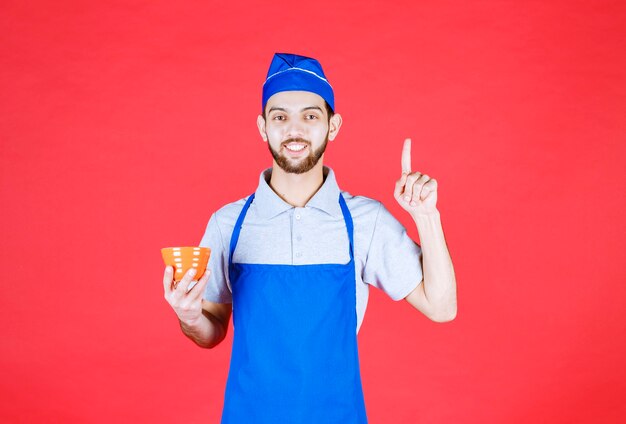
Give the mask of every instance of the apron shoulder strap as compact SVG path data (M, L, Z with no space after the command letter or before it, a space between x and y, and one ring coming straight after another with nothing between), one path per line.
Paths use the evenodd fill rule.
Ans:
M339 197L339 201L344 218L346 225L349 239L350 257L352 261L354 258L354 251L353 245L354 247L353 234L353 223L351 215L342 194L340 192Z
M255 194L253 192L249 197L242 210L236 222L231 238L230 242L229 255L229 267L232 263L232 259L238 240L240 233L241 227L248 210L251 203L254 198Z

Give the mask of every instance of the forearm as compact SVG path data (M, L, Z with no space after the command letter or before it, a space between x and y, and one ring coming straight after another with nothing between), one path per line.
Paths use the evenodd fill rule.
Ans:
M422 260L424 284L424 292L434 315L442 319L453 319L456 315L457 310L456 283L453 265L445 240L439 211L429 215L419 215L414 218L420 237L422 252Z
M218 345L225 337L225 330L221 322L211 314L203 310L203 314L194 322L184 322L179 319L180 327L184 334L199 346L205 348L212 348Z

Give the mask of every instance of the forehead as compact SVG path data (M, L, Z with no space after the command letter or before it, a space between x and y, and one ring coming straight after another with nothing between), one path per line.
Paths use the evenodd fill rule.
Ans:
M317 106L324 109L324 99L320 96L318 94L306 91L284 91L272 95L268 100L266 104L266 110L273 106L283 108L288 110L291 109L299 109L310 106Z

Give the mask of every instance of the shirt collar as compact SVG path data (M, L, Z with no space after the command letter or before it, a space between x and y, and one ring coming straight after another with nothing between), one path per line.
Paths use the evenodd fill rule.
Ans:
M268 168L261 172L259 179L259 184L255 193L255 197L254 202L257 206L256 210L260 217L265 219L269 219L293 207L276 194L269 185L271 176L272 168ZM339 201L340 190L337 184L333 170L329 167L323 166L324 182L320 188L308 202L306 206L315 208L321 210L334 217L341 217L342 213Z

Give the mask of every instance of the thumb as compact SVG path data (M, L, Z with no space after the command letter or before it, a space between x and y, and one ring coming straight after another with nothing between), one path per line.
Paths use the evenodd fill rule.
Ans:
M394 196L397 200L401 197L404 192L404 187L405 187L408 176L407 172L403 172L402 176L398 181L397 179L394 191Z
M211 272L211 271L207 269L200 280L199 279L198 283L188 292L193 293L192 296L194 299L200 298L203 296L205 287L207 285Z

